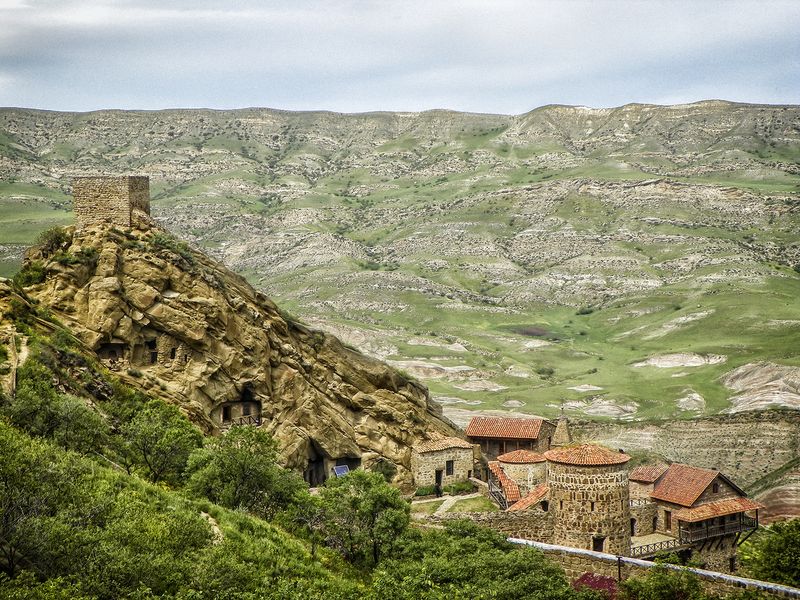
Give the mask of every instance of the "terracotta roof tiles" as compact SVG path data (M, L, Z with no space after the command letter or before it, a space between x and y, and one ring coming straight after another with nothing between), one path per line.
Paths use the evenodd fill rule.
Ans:
M584 444L578 446L549 450L543 454L548 461L563 464L582 466L597 466L620 465L629 461L631 457L621 452L616 452L600 446L589 444Z
M543 419L506 418L502 417L473 417L467 427L465 432L468 437L481 438L536 440L539 436Z
M535 505L549 496L549 486L546 484L540 484L532 489L526 496L508 508L507 511L516 511L525 510Z
M716 517L722 516L764 508L764 505L749 499L741 497L742 498L732 498L704 504L698 506L693 508L683 509L674 513L674 517L681 521L688 522L695 522L707 520Z
M505 463L518 464L527 464L545 462L546 460L542 454L528 450L521 449L510 452L508 452L497 457L498 461Z
M428 441L414 446L414 450L419 453L423 453L450 449L453 448L470 449L474 448L472 444L460 438L452 437L446 437L440 439Z
M516 482L505 474L505 473L498 461L490 461L488 464L490 470L497 479L509 504L514 503L520 500L521 494L518 486Z
M712 482L720 475L718 471L696 467L678 463L673 463L656 484L651 494L652 498L691 508L694 503Z
M667 471L668 465L661 463L653 465L642 465L633 469L629 475L629 480L642 483L654 483Z

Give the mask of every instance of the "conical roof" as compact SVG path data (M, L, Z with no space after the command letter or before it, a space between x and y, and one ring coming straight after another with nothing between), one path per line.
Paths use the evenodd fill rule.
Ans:
M572 445L573 440L569 426L568 419L562 415L558 420L556 428L551 440L550 445L552 447L562 447Z
M617 465L627 463L631 457L621 452L616 452L600 446L589 444L584 444L578 446L549 450L544 454L548 461L563 464L581 466L598 466Z

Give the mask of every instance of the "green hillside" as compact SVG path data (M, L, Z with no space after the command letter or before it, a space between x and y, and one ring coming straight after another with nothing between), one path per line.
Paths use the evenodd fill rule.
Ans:
M449 408L508 409L552 416L563 406L572 414L629 418L684 417L723 410L800 404L800 393L766 395L753 388L737 400L719 377L740 366L764 363L799 366L794 343L800 323L797 300L800 290L800 109L795 106L760 106L713 101L673 107L630 105L610 110L549 105L519 116L466 114L453 112L340 114L263 110L58 113L12 109L0 110L0 241L0 274L13 272L24 245L49 224L69 221L69 176L90 172L150 174L154 216L169 229L225 262L299 318L332 331L349 343L389 361L422 380ZM632 366L653 357L684 353L684 367Z

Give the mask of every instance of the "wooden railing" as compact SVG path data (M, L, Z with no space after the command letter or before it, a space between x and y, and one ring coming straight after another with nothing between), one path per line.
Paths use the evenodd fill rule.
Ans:
M508 503L503 490L501 486L496 483L494 476L490 474L489 478L488 487L490 496L495 500L502 510L506 510L508 507Z
M731 522L720 525L708 526L696 529L689 529L682 526L679 530L679 540L683 543L691 543L717 537L756 529L758 526L757 520L749 517L743 516L740 521Z
M670 539L639 546L632 546L630 554L631 557L641 557L648 556L677 548L683 545L679 540L673 538Z
M639 507L646 506L652 503L652 500L645 498L633 498L629 500L629 505L631 508L635 507Z
M262 422L261 415L247 415L238 418L229 420L222 423L222 429L228 429L235 426L260 426Z

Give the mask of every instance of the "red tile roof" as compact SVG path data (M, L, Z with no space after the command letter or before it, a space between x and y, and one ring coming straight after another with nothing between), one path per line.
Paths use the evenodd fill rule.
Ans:
M654 483L667 471L668 465L661 463L653 465L642 465L632 470L629 475L629 480L642 483Z
M691 507L712 482L720 475L718 471L674 463L666 471L656 484L651 494L651 498L676 504L687 507Z
M498 461L505 463L518 464L525 464L545 462L546 460L542 454L528 450L524 450L517 450L503 454L497 457Z
M534 488L523 498L508 508L507 511L516 511L525 510L545 499L546 499L549 494L549 486L546 484L540 484Z
M747 498L734 498L703 504L693 508L683 509L674 513L674 517L681 521L688 522L697 522L721 516L755 510L763 508L765 506Z
M512 479L507 476L500 465L497 461L490 461L488 464L490 470L499 482L507 501L511 504L520 500L521 494L517 483Z
M473 417L465 430L466 436L476 438L487 438L533 440L538 439L543 419L506 418L502 417Z
M414 450L419 453L424 453L445 450L455 448L470 449L474 448L472 444L460 438L452 437L446 437L441 439L428 441L414 446Z
M631 457L621 452L616 452L600 446L589 444L584 444L577 446L559 449L549 450L543 454L548 461L564 464L580 466L595 466L618 465L626 463Z

